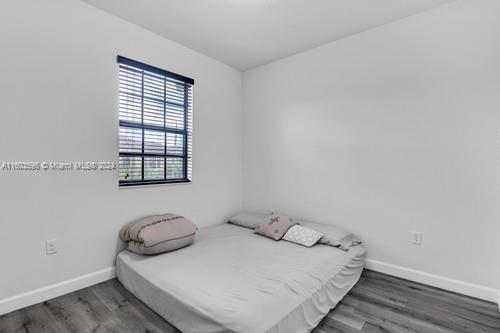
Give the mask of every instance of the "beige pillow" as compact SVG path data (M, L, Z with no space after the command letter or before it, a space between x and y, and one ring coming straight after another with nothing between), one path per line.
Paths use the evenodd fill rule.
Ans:
M290 227L297 223L292 220L292 219L284 215L272 214L266 216L262 222L255 228L255 233L271 238L275 240L280 240Z
M120 232L120 238L124 241L128 242L128 249L133 252L140 254L151 255L175 250L190 245L194 240L197 227L189 220L181 216L174 214L164 214L145 217L129 223L122 228Z

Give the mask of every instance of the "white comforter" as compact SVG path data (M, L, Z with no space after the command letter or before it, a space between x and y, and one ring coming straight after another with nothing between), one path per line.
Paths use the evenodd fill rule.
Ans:
M210 333L227 332L281 332L285 333L307 332L316 326L319 322L356 283L363 269L365 249L360 245L346 252L326 245L318 245L308 248L284 241L276 241L254 234L250 229L228 224L199 229L194 245L183 249L151 257L140 256L127 251L120 252L117 259L117 276L124 286L169 322L185 333L196 332Z

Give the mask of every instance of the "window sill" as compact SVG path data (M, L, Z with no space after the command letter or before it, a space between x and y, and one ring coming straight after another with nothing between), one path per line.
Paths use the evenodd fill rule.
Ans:
M191 184L193 180L176 180L174 181L161 181L139 182L123 183L119 183L119 189L138 188L146 188L162 186L169 185L184 185Z

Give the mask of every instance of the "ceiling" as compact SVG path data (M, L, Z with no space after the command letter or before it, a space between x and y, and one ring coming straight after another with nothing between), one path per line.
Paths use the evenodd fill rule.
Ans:
M452 0L82 0L105 11L218 60L240 70L244 71L275 60L378 26L430 9Z

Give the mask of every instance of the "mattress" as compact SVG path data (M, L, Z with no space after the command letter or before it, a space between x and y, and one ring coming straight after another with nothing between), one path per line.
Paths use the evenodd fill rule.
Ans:
M197 332L208 333L235 332L253 333L274 332L288 333L295 332L310 332L321 320L345 295L358 281L364 265L365 247L357 246L346 252L327 245L316 245L310 248L285 241L276 241L254 234L253 230L230 224L223 224L199 229L194 245L176 251L149 257L138 255L126 250L117 255L116 274L119 280L127 289L170 323L185 333Z

